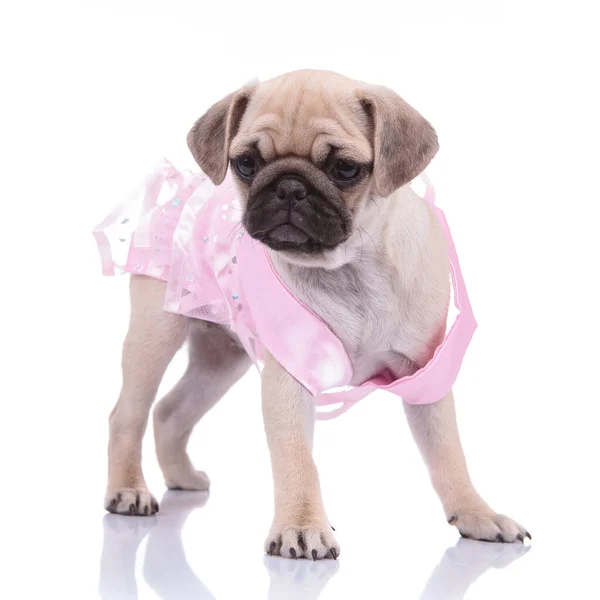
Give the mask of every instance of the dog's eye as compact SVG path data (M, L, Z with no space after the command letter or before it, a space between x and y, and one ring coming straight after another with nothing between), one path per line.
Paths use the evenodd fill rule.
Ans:
M341 182L347 182L356 178L360 173L360 167L354 163L343 159L337 159L333 165L331 173L335 179Z
M234 165L239 175L244 179L248 180L252 179L258 170L259 165L255 157L250 154L244 154L234 160Z

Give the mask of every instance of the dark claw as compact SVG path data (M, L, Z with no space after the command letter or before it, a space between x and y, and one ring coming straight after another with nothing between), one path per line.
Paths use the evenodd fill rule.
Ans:
M496 535L495 540L499 542L503 542L505 541L502 534L500 533Z
M330 551L330 553L333 559L336 560L337 560L338 554L337 550L335 548L331 548Z
M130 514L135 514L136 508L136 507L133 503L131 504L130 505L129 510Z
M138 492L136 495L136 501L135 505L136 511L139 509L140 503L140 496Z
M112 509L116 508L117 504L117 499L115 498L113 498L110 503L110 508Z
M151 515L159 512L159 506L157 502L155 501L153 501L151 505L152 511Z
M525 536L529 538L531 541L532 539L531 535L530 533L526 531L525 534Z
M289 552L292 557L292 558L296 559L297 557L297 556L296 552L294 548L290 548Z
M331 527L333 531L335 531L337 530L332 526Z
M457 516L453 516L448 519L448 523L451 525L457 521Z
M144 510L144 514L147 515L148 515L149 509L148 505L145 505Z
M277 543L274 541L272 541L269 547L269 549L268 554L272 556L274 555L275 550L277 546Z
M315 561L317 560L317 556L318 554L316 549L313 549L312 551L312 555L313 561Z
M520 534L520 533L516 536L519 541L524 542L524 538L522 534Z

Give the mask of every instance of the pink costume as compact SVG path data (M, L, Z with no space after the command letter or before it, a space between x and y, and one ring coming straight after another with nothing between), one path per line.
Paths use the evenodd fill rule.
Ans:
M396 394L412 405L437 402L451 389L476 326L452 239L443 212L434 205L434 189L424 175L425 189L424 200L432 207L440 222L447 242L456 307L459 312L454 323L428 363L414 374L391 382L383 376L376 376L356 387L351 387L352 365L342 343L322 321L295 298L276 272L263 245L249 236L241 224L242 208L230 173L220 186L215 186L204 173L180 172L163 159L150 174L136 194L127 202L119 205L93 230L101 256L104 276L122 272L142 274L167 282L164 310L230 326L260 370L265 348L314 396L317 406L342 405L333 410L317 412L318 418L327 419L338 416L374 390L380 388Z

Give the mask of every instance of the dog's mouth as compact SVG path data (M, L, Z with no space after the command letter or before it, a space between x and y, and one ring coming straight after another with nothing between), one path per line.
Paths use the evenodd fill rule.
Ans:
M305 230L290 222L285 222L267 229L269 230L254 233L249 231L250 235L272 249L278 251L284 251L307 254L316 254L334 246L320 239L313 236Z
M294 246L306 244L310 238L304 231L290 223L285 223L274 228L267 233L263 242L269 242L273 244L294 245Z
M277 218L270 219L271 222L267 225L263 223L257 228L256 220L249 216L246 220L246 225L248 232L251 236L275 251L284 251L305 254L317 254L334 248L344 241L347 236L335 227L328 232L320 227L314 227L310 220L297 213L290 214L279 214Z

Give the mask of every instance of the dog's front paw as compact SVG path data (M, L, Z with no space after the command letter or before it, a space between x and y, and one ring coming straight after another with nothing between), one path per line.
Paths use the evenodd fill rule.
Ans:
M336 560L340 553L340 548L333 534L332 527L326 522L317 521L306 525L290 522L275 522L265 542L265 550L270 555L280 555L287 558L306 558L315 560L327 558Z
M475 506L473 507L461 507L454 510L448 519L448 523L456 527L463 537L481 541L505 543L523 542L525 537L531 538L529 532L523 527L508 517L494 512L486 506Z
M159 510L159 506L157 501L145 487L136 488L122 487L108 490L105 497L105 507L107 511L118 514L127 515L150 516L156 514Z

